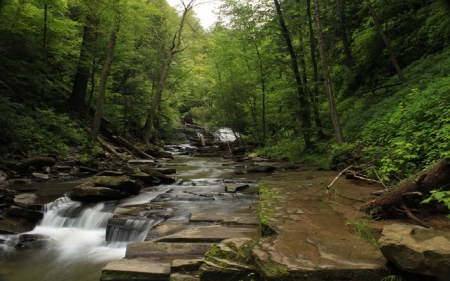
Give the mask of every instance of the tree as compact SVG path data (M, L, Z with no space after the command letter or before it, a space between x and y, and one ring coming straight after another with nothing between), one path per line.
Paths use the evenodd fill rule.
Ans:
M370 0L366 0L367 7L368 7L378 31L384 42L386 46L386 48L388 52L393 65L395 68L398 76L401 83L406 83L406 80L403 74L402 70L399 65L393 50L390 39L387 37L375 12L375 11L372 6Z
M278 0L274 0L274 2L280 25L281 31L286 43L291 60L291 64L295 79L297 88L297 92L300 103L300 115L302 124L303 134L305 145L305 150L308 150L312 148L312 144L310 134L311 127L310 114L310 110L308 101L306 95L304 91L304 87L302 83L299 69L296 54L293 47L292 42L289 31L286 25L284 20L283 15L280 4Z
M320 13L319 0L314 0L315 8L315 13L316 31L318 39L319 50L322 64L322 69L326 87L329 106L331 117L336 138L339 145L343 144L344 140L338 115L334 99L332 83L329 71L325 47L324 39L322 29L322 25Z
M161 101L162 95L165 85L172 61L173 56L178 53L183 51L185 48L182 47L182 34L186 19L188 13L192 10L195 5L196 0L192 0L186 5L185 1L181 1L184 9L181 17L179 25L176 31L173 36L170 48L166 52L165 62L164 62L161 73L153 99L152 104L150 108L144 130L144 140L147 144L153 132L154 121L156 113Z
M109 41L107 54L105 59L100 79L97 98L96 109L93 121L90 137L90 141L95 142L100 128L101 122L103 115L104 105L106 90L108 76L110 71L114 55L116 44L117 34L120 28L120 18L119 11L115 11L115 18L113 30L110 33L110 37ZM118 6L120 0L114 0L117 2L115 4Z

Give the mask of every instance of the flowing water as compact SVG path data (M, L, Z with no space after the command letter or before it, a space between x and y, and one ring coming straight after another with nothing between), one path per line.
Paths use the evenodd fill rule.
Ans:
M37 195L43 200L53 198L57 195L61 197L44 206L44 217L35 229L25 234L40 235L46 238L25 248L17 247L19 235L0 235L0 239L5 241L0 247L0 280L14 281L83 280L90 281L99 280L101 270L107 263L124 257L127 243L138 241L143 241L151 228L157 224L175 222L188 222L190 213L194 211L199 213L236 212L257 207L257 190L256 179L251 180L238 178L233 173L234 169L223 165L222 158L194 158L186 156L177 156L172 163L178 164L176 177L187 181L180 185L162 185L155 187L143 188L140 194L123 200L89 204L73 201L63 195L73 187L83 181L76 181L63 184L59 183L39 184ZM152 217L146 220L130 220L125 222L125 226L120 228L111 228L107 235L107 223L112 217L116 207L155 202L171 214L167 217ZM250 188L241 194L224 194L223 185L225 181L250 182ZM200 195L204 198L213 198L216 200L192 200L185 196Z

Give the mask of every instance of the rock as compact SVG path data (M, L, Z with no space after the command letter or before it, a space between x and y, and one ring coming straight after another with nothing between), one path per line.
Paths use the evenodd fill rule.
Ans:
M62 165L57 165L53 167L55 170L60 171L68 171L72 169L73 167L74 166Z
M47 180L49 179L49 176L46 174L38 173L34 172L36 173L32 173L33 177L40 179Z
M112 218L108 220L106 232L106 241L120 242L135 241L143 240L150 229L153 225L160 223L163 219L147 219L142 217L137 219L133 218ZM139 236L144 234L144 237ZM143 239L137 239L138 237Z
M21 234L19 237L19 241L22 243L26 243L35 242L41 240L46 240L50 238L50 237L44 235L38 234Z
M384 227L379 243L380 249L384 256L401 270L417 274L432 276L438 276L442 274L450 272L450 241L447 233L440 233L436 231L418 226L393 224Z
M169 280L170 276L170 263L159 262L151 259L145 258L140 258L133 259L127 259L125 258L121 260L108 263L105 268L103 268L100 279L102 281L113 281L136 280Z
M80 172L88 172L93 174L97 174L99 171L95 169L83 166L80 166L79 169Z
M247 173L257 173L261 172L264 173L268 173L273 172L276 168L272 166L253 166L247 169Z
M153 165L151 166L155 165L155 161L154 160L146 159L144 160L129 160L128 163L130 165Z
M16 170L19 171L25 170L29 168L29 167L33 167L38 168L46 166L51 166L55 165L56 161L55 158L49 157L35 157L37 158L33 158L29 159L25 162L18 165L17 164Z
M0 233L3 234L16 234L26 232L33 230L36 225L35 223L29 221L29 220L19 217L8 217L3 220L0 221Z
M221 225L215 225L211 226L201 226L187 229L161 238L155 241L162 242L169 242L184 243L188 242L209 243L213 243L220 242L226 239L235 238L245 238L243 239L257 238L259 235L258 231L256 227L228 227Z
M14 179L13 182L15 184L30 184L32 182L31 179Z
M199 276L193 276L185 274L177 273L172 273L170 276L170 281L198 281L201 280L197 277Z
M95 186L92 182L87 182L77 186L73 188L70 197L75 200L86 202L97 202L124 198L130 196L130 194L119 190L106 187L99 187Z
M15 206L11 206L7 213L10 216L25 218L31 222L36 222L42 219L43 217L43 213L39 211L32 210Z
M249 185L247 184L231 184L227 183L226 185L225 183L225 192L234 193L241 190L248 188L249 188Z
M108 176L117 177L124 176L125 174L125 172L109 171L103 171L99 173L94 176Z
M37 195L33 193L23 193L16 195L14 198L14 203L18 206L24 208L26 208L36 210L41 210L42 206L42 204L38 204L36 201L37 197Z
M218 244L212 246L206 254L204 263L201 265L199 273L201 280L222 280L221 277L226 275L228 280L239 280L246 279L250 274L254 274L256 270L253 264L252 250L255 244L251 239L241 238L234 238L225 240Z
M180 272L197 271L200 267L204 260L205 259L202 258L198 259L177 259L172 261L171 268L173 272Z
M170 174L174 174L176 173L176 169L174 168L157 168L156 171L166 175Z
M8 177L8 175L4 172L0 170L0 183L5 182Z
M160 180L161 183L168 184L172 184L176 182L177 181L173 178L163 174L150 167L140 167L141 171L148 176L155 178ZM134 178L135 176L133 175L129 175Z
M113 189L117 189L121 191L127 192L135 195L139 194L141 187L137 182L131 179L127 176L118 176L120 177L112 176L95 176L93 177L92 177L91 181L95 186L100 187L107 187Z
M133 257L150 257L155 259L162 258L168 256L189 256L193 258L197 257L200 258L207 252L211 245L212 244L206 243L169 243L159 242L145 241L143 242L130 243L127 247L126 252L126 257L132 258Z

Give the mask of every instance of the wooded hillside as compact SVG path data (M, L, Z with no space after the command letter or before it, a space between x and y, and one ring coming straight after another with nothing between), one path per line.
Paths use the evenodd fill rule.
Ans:
M173 140L174 130L185 122L214 127L228 127L243 135L242 141L260 145L258 152L275 158L318 162L324 166L343 164L364 163L368 174L376 169L383 180L401 179L442 157L450 155L450 87L450 11L443 1L325 0L222 1L218 23L205 31L192 9L199 1L181 1L177 8L170 7L165 0L150 1L138 0L53 0L37 1L2 0L0 4L0 103L1 117L0 152L4 160L47 153L67 153L72 146L90 147L87 130L95 141L102 117L109 122L109 128L127 138L154 143Z

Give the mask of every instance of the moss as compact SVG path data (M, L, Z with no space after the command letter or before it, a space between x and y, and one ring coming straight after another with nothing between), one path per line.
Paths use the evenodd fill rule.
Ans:
M284 278L288 276L289 272L287 266L276 263L268 263L263 265L259 268L261 275L265 278L267 277L268 279L279 280Z

